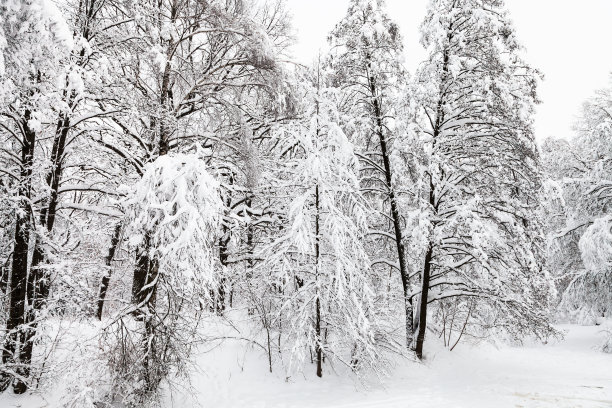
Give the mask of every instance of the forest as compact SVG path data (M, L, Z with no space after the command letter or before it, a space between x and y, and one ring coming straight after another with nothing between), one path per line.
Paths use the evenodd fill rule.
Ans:
M191 391L197 355L215 352L230 343L257 356L259 377L349 378L359 384L393 375L393 367L402 363L409 372L431 361L429 350L451 351L464 345L546 343L564 339L559 324L598 325L604 333L596 347L602 362L612 362L612 276L612 87L593 91L579 114L572 139L535 139L534 118L542 72L528 63L504 0L430 0L419 30L426 57L412 73L406 68L399 16L389 17L383 0L350 0L345 14L328 35L328 48L308 67L293 60L291 11L283 0L0 0L0 391L13 402L32 394L60 394L54 407L167 407L166 395ZM232 359L217 364L239 365Z

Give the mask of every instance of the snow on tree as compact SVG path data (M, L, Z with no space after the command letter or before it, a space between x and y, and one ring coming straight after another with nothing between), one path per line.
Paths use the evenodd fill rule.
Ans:
M72 46L72 38L64 20L53 4L42 1L19 2L7 1L0 5L1 24L0 35L0 126L7 139L1 150L2 183L13 208L14 223L13 232L13 245L9 289L10 297L3 351L0 390L4 390L12 384L16 394L25 392L31 379L31 364L37 320L41 305L39 301L41 281L37 270L29 270L30 240L38 233L35 221L37 208L31 204L35 194L36 180L41 170L41 161L36 158L37 148L47 128L46 122L54 119L54 108L61 105L60 90L57 85L62 61L67 57Z
M270 107L275 101L280 69L276 59L285 45L286 35L282 7L249 7L241 0L204 2L179 2L175 1L122 3L109 12L112 19L121 23L109 26L109 35L130 39L112 51L117 63L112 65L111 74L115 80L111 88L116 98L101 103L106 111L117 111L108 117L103 131L94 133L92 139L102 149L127 168L126 183L135 183L143 174L146 165L165 155L203 149L203 155L219 179L224 205L223 233L219 238L218 257L228 275L229 251L227 247L228 239L237 234L234 196L245 193L235 176L240 168L235 157L239 155L238 139L241 133L239 119L243 114L257 126L269 118ZM134 248L135 262L133 273L132 303L139 306L143 300L154 303L158 287L153 280L158 261L151 258L157 251L152 240L145 236L141 246ZM223 275L218 281L219 287L210 290L217 293L210 302L224 304L225 279ZM155 377L144 392L153 394L158 383ZM101 295L109 280L105 276L100 289ZM109 255L116 242L112 239Z
M364 246L368 226L367 222L368 208L360 192L359 179L359 164L352 145L338 124L340 116L335 105L338 91L319 87L318 83L313 87L305 87L303 99L305 110L301 119L278 127L284 151L292 153L281 173L282 189L290 198L282 229L262 250L259 271L270 283L269 296L275 296L283 327L283 335L290 338L292 361L298 367L306 358L308 352L314 352L317 376L322 376L324 359L341 362L356 371L378 365L381 358L377 345L377 320L370 259Z
M128 100L118 95L116 102L107 104L106 109L111 107L123 113L112 117L110 126L116 130L115 134L104 133L96 142L130 164L139 174L144 164L173 150L182 151L196 144L209 149L211 159L224 153L224 149L231 148L231 122L236 116L234 110L241 110L236 101L247 100L242 94L260 95L259 90L273 87L278 65L272 57L278 52L277 47L264 27L279 30L278 35L282 36L277 20L267 21L268 25L259 24L251 13L256 13L257 8L247 9L242 1L195 3L169 1L126 4L115 18L123 22L122 14L130 16L127 23L113 28L120 35L129 35L133 39L117 52L122 64L115 67L117 80L115 92L119 95L127 90L131 96ZM140 282L146 271L134 268L135 280ZM146 263L146 250L136 256Z
M612 267L612 226L610 216L595 219L591 225L586 229L580 239L579 244L584 265L588 269L594 272L607 271Z
M402 292L401 307L405 313L406 343L409 348L412 343L413 313L410 280L411 270L406 259L405 237L409 232L405 231L404 212L400 203L407 199L401 194L411 188L405 185L411 181L399 177L399 169L403 164L397 157L394 143L397 137L396 121L402 110L401 90L405 84L406 74L402 65L402 41L398 27L386 14L384 0L350 0L347 14L336 26L329 36L331 48L328 59L330 83L343 90L341 110L346 116L341 125L349 138L357 147L357 153L362 163L361 176L362 191L376 211L369 221L371 231L371 253L376 269L381 277L399 273ZM394 288L399 286L395 278L391 284Z
M554 185L558 199L549 201L550 213L555 215L554 221L548 224L549 239L548 262L557 269L557 285L561 296L558 312L561 318L581 323L596 321L609 316L612 308L612 293L610 289L610 224L609 213L612 187L612 146L610 139L612 132L612 88L608 87L599 91L584 104L583 111L576 124L576 136L568 141L548 141L543 148L549 184Z
M126 229L130 245L136 247L143 245L143 240L150 240L152 249L150 255L160 271L183 271L193 281L205 286L210 286L215 279L212 273L214 262L211 253L205 249L214 246L214 240L219 227L219 216L222 206L219 195L219 184L208 171L205 162L194 154L174 154L162 156L145 166L143 176L133 188L133 192L128 195L125 212L128 222ZM139 308L147 305L138 303Z
M460 302L467 322L471 319L481 328L504 329L518 339L528 331L544 336L550 331L547 316L551 283L544 264L541 222L538 218L540 182L539 162L532 127L538 73L521 59L521 49L502 2L497 0L434 0L430 4L422 29L422 42L429 56L416 75L414 97L420 113L420 140L427 158L422 176L429 185L421 207L430 223L429 231L422 245L421 294L416 354L422 356L428 313L428 305L435 302L441 304L453 298Z
M131 325L132 335L137 334L141 338L135 341L132 336L120 337L116 359L123 362L115 367L124 386L133 384L132 378L137 378L142 387L130 390L135 394L134 398L147 398L167 375L176 373L170 370L181 370L188 360L189 350L195 341L194 334L198 325L198 318L210 290L216 283L216 268L215 245L220 225L222 205L219 193L219 183L209 172L205 162L196 154L171 154L162 156L144 167L143 177L132 188L125 203L126 229L129 245L136 248L149 247L147 273L144 282L134 282L133 295L137 302L122 312L119 318L120 325ZM137 322L145 322L140 329L129 321L133 315Z
M427 329L452 350L461 339L499 334L520 341L526 334L550 335L550 307L558 291L557 319L601 323L612 311L612 221L610 210L612 191L612 87L600 91L584 105L575 140L546 140L539 156L532 129L539 73L526 63L502 0L431 0L421 32L428 56L410 81L403 65L400 28L387 16L384 0L349 0L348 10L329 35L330 49L313 72L293 62L285 53L292 41L290 21L283 0L135 1L84 0L80 1L2 0L0 6L0 306L2 354L0 390L12 386L14 393L71 381L63 400L73 405L149 406L166 386L185 385L195 348L231 337L259 346L266 351L270 372L277 365L300 371L309 357L319 377L343 364L363 377L386 371L390 353L405 355L408 346L421 358ZM62 332L65 321L85 329L81 334ZM67 358L57 344L81 345ZM54 377L67 366L70 374L61 381ZM218 333L220 324L239 334Z

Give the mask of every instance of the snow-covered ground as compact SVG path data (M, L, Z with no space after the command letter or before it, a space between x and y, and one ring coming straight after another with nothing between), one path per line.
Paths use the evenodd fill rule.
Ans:
M181 390L167 395L166 406L181 408L201 407L228 408L440 408L502 408L506 407L557 408L599 408L612 407L612 355L597 351L596 347L601 341L601 326L560 326L566 335L564 340L549 344L498 348L484 344L474 347L461 344L452 352L436 347L435 339L430 339L426 362L422 364L400 360L389 377L380 382L356 383L352 378L336 375L329 370L321 380L314 376L314 366L308 373L287 378L279 368L273 374L267 373L267 361L260 349L255 349L237 341L228 341L212 351L197 356L198 371L193 377L191 392ZM15 396L8 392L0 396L0 408L18 407L22 408L59 407L66 402L60 387L33 395Z
M429 360L424 364L402 362L382 385L361 385L330 373L322 379L311 376L298 376L286 379L279 373L266 373L266 361L245 353L240 346L225 346L224 352L216 352L200 357L201 374L193 384L203 406L221 408L308 408L411 408L426 407L430 408L461 407L472 408L537 407L547 408L612 407L612 356L595 350L601 339L601 326L560 326L566 333L565 339L555 344L496 348L488 345L457 347L452 353L442 349L428 351ZM181 398L174 398L176 407L198 406Z

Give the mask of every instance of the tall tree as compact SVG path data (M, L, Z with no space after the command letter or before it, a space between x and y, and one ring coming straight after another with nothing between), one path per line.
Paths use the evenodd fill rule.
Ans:
M21 4L5 2L0 5L0 12L3 16L0 34L0 82L3 88L0 92L0 130L6 139L2 149L3 175L8 177L8 183L13 186L16 205L14 209L14 239L9 288L10 295L9 315L6 325L7 332L3 353L3 368L0 389L5 390L12 382L15 393L25 393L29 381L33 342L36 327L34 321L37 310L35 285L30 278L33 274L29 267L30 242L36 230L36 209L33 205L35 181L35 175L41 168L35 157L41 134L45 129L44 123L54 118L53 108L62 101L58 83L62 61L68 57L73 40L66 24L53 5L45 2L32 1Z
M219 237L219 259L225 267L229 261L227 246L234 202L231 196L241 189L235 185L236 161L240 147L237 142L241 135L240 117L251 115L250 103L259 108L268 105L274 95L281 70L276 58L285 46L286 35L282 8L248 7L242 0L199 2L172 0L117 4L112 20L127 23L111 28L114 35L127 37L123 47L118 47L113 56L119 63L113 66L115 100L101 103L104 110L122 111L108 118L106 131L96 135L94 141L132 168L125 182L138 184L148 164L163 160L163 156L203 150L201 159L207 161L220 179L226 206L224 225L225 234ZM158 289L164 292L171 289L159 273L165 254L155 248L153 238L161 225L152 222L135 249L131 313L143 323L144 343L166 342L171 329L158 334L151 320L159 310L156 302ZM145 394L155 392L161 376L145 368ZM145 361L163 358L164 348L145 348ZM213 289L220 304L226 284L224 279L218 279L219 288Z
M105 10L105 2L98 0L87 0L75 5L68 2L64 11L72 31L71 41L74 44L68 57L63 62L62 70L58 70L58 79L62 85L58 90L58 103L60 107L49 120L55 125L47 130L50 136L44 170L44 183L41 189L37 213L37 228L28 280L30 308L26 316L26 323L34 330L37 325L37 314L45 305L50 293L53 277L52 273L58 245L55 235L62 205L63 196L79 191L87 193L93 190L94 194L100 190L93 187L96 183L92 179L90 184L72 182L77 178L75 170L66 175L66 169L80 165L79 150L74 148L96 120L109 114L96 106L96 101L104 100L105 55L100 50L112 46L112 42L100 35L103 30L102 14ZM31 330L26 340L25 353L31 357L35 331ZM70 235L68 223L64 222L62 226L65 233L59 238L67 241L66 234Z
M547 313L550 282L543 264L543 241L539 214L540 168L532 127L538 73L520 58L521 49L502 0L432 0L422 27L422 41L429 58L420 66L416 79L415 98L422 116L420 133L426 160L423 176L428 187L424 192L422 210L429 223L422 245L423 260L416 355L422 357L430 303L454 298L462 304L468 319L476 319L481 327L505 329L519 338L525 331L545 335L548 329Z
M376 343L378 338L375 299L370 262L363 242L367 232L367 206L361 194L358 177L359 165L352 146L338 124L340 117L336 107L335 91L321 87L317 75L313 87L303 86L303 118L278 127L277 132L281 133L281 150L289 154L285 167L280 172L282 192L290 197L282 227L260 254L264 260L258 265L259 275L264 282L269 282L270 288L265 295L278 302L277 310L291 344L292 362L302 362L307 351L314 352L317 376L323 376L323 363L326 358L343 363L357 371L364 367L376 366L381 358Z
M154 275L148 285L157 285L157 290L148 292L132 309L138 310L137 318L144 322L144 331L135 345L128 338L127 343L136 347L137 352L131 355L122 350L124 360L138 362L119 367L119 377L125 381L124 385L133 385L131 378L138 378L136 384L143 384L133 390L136 401L143 401L156 391L158 385L172 369L180 370L188 357L186 350L195 330L200 303L214 284L216 274L214 246L217 236L222 205L219 195L219 183L209 172L205 163L197 154L171 154L162 156L145 166L143 176L134 187L133 193L127 195L125 222L130 246L137 248L149 244L148 256L155 261L150 270Z
M611 245L609 233L610 227L610 206L612 202L612 144L610 140L612 133L612 86L599 91L584 104L583 110L575 126L576 134L571 140L548 140L544 143L543 150L550 194L547 202L549 241L548 261L551 268L556 271L557 287L560 293L559 315L566 319L580 323L596 321L609 316L612 309L612 293L610 289L610 261Z
M130 5L114 18L119 19L126 14L131 22L121 28L121 32L131 31L136 33L117 57L125 61L118 69L117 75L124 76L122 92L127 88L133 98L125 108L126 115L113 117L114 127L120 131L118 135L99 140L104 147L113 151L139 169L146 163L175 150L189 149L195 143L211 150L211 156L227 141L217 139L226 132L226 118L236 116L231 112L236 94L270 86L269 78L276 71L274 44L269 41L266 30L250 17L250 11L242 1L193 3L180 1L148 2ZM133 299L137 305L156 286L147 284L154 278L150 271L153 260L148 258L146 242L139 252L134 277ZM146 59L139 56L142 51L146 51ZM275 22L270 22L269 27L276 29ZM114 143L121 136L122 144ZM129 101L119 98L122 104Z
M371 219L372 254L384 254L373 258L376 266L382 276L386 276L385 269L389 268L399 272L403 297L402 302L405 314L407 348L412 345L413 313L410 280L410 269L406 259L404 214L400 205L401 193L405 186L400 185L394 155L394 143L397 136L396 124L401 110L401 92L406 76L401 63L403 45L398 26L386 15L383 0L350 0L347 14L336 26L329 36L331 47L329 62L332 71L331 83L342 90L341 110L349 117L341 124L350 139L357 147L357 153L362 163L361 177L362 191L377 211L377 216Z

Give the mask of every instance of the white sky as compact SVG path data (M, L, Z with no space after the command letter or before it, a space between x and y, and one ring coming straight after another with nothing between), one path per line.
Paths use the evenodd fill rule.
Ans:
M506 0L519 39L526 48L526 56L529 63L542 71L545 77L538 91L543 104L538 106L536 118L536 136L540 141L549 136L568 138L572 135L572 125L585 99L591 96L595 90L608 85L609 74L612 70L612 0ZM327 34L346 12L348 0L287 0L298 42L294 48L294 56L300 62L308 64L313 61L319 50L325 47ZM407 67L412 73L425 56L420 43L419 25L424 16L428 0L386 0L390 17L399 24L405 41L405 59Z

